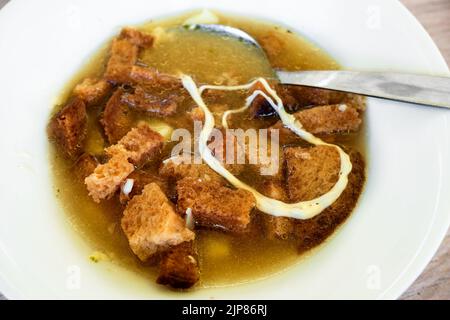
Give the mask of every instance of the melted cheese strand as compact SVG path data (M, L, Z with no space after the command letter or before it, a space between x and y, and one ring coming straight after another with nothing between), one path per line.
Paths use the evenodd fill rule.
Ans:
M259 78L246 85L234 86L214 86L206 85L198 88L192 78L184 74L181 78L184 88L188 91L195 102L201 108L205 115L205 119L204 126L199 137L199 151L204 161L216 172L226 179L234 186L248 191L252 193L256 200L256 205L259 210L265 213L275 216L281 216L290 217L298 219L310 219L317 215L337 200L344 190L348 182L348 175L352 169L352 165L349 156L338 146L326 143L306 131L302 129L301 123L292 115L287 113L284 109L282 101L264 78ZM203 91L207 89L232 91L233 90L243 90L251 88L256 82L260 82L268 93L273 97L276 103L271 99L267 99L271 106L275 109L284 125L305 140L315 145L325 145L335 147L338 151L340 155L341 166L338 180L331 190L318 198L312 200L295 203L287 203L264 196L253 188L238 179L220 164L207 146L207 142L215 124L213 116L201 97ZM246 104L250 104L252 100L248 99Z
M222 125L225 129L229 129L227 119L230 114L240 113L246 110L257 96L260 95L264 96L267 101L271 100L271 98L267 96L264 92L259 90L255 90L252 94L251 96L247 97L246 102L244 106L238 109L229 110L225 111L222 117Z

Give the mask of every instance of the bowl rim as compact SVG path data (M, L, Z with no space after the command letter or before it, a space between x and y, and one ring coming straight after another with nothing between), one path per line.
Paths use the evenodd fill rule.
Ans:
M426 257L417 262L413 259L410 264L405 269L396 281L380 295L380 298L398 298L414 281L423 271L438 249L447 232L450 222L449 215L446 225L442 225L437 233L433 234L433 238L428 240L427 247L432 248L427 251ZM443 73L449 73L449 69L443 57L435 43L425 29L409 10L398 0L395 1L410 22L415 25L417 35L425 39L431 46L432 51L428 52L436 59L435 63L440 64ZM21 291L5 277L0 269L0 286L5 297L12 298L23 298L24 296L18 292ZM0 19L14 10L19 6L20 1L9 1L0 11ZM0 241L0 252L2 243ZM174 9L174 13L179 12ZM192 9L198 8L193 6Z

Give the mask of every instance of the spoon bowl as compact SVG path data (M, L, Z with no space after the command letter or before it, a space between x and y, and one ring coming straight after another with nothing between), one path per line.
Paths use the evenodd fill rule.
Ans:
M357 94L373 97L417 104L426 106L450 108L450 78L434 76L402 73L380 72L366 72L333 70L327 71L293 71L275 70L274 73L281 84L298 85L333 90ZM190 26L193 29L212 33L222 36L233 38L247 43L260 49L261 54L270 63L264 50L260 44L251 36L247 33L237 28L229 26L217 24L198 24Z

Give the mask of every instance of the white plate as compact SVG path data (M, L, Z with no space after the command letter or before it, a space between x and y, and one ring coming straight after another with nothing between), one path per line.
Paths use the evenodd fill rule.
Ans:
M288 271L266 280L232 287L204 289L182 294L172 293L108 263L92 264L86 258L92 249L73 230L55 199L50 178L45 126L53 100L67 81L96 49L123 26L194 8L209 7L278 21L302 33L328 51L347 68L420 72L431 74L448 74L448 68L433 42L412 15L397 1L388 0L252 1L211 0L119 1L35 1L15 0L0 11L0 142L2 175L0 220L0 291L10 298L294 298L397 298L421 272L434 254L448 227L450 219L450 143L449 110L432 109L371 99L367 114L368 129L369 165L367 185L356 211L333 239L309 258Z

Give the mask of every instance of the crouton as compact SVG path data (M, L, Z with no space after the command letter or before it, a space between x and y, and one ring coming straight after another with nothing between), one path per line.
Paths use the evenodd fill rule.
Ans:
M273 178L271 177L267 177L262 183L259 191L264 195L271 198L282 201L287 201L288 199L287 194L284 187L283 188L283 183L279 177Z
M158 176L149 172L141 170L136 170L130 174L127 178L121 185L120 202L124 204L136 195L141 194L145 186L151 183L156 183L166 195L169 193L169 187L166 180L164 180ZM124 193L124 185L129 178L133 181L131 191L127 193Z
M86 78L74 88L73 92L75 96L76 96L82 100L88 105L93 105L98 103L102 101L111 90L111 86L106 80L102 79Z
M207 164L203 163L199 164L195 164L192 155L186 155L184 156L180 156L173 158L168 159L163 162L159 170L159 174L163 177L174 180L180 180L184 178L189 177L200 180L209 182L210 181L215 181L219 183L224 184L225 182L224 178L211 169Z
M121 83L130 83L130 73L132 68L135 64L138 57L139 49L137 45L133 44L130 40L126 39L114 39L112 43L110 57L105 71L104 78L114 84Z
M299 110L304 106L301 101L300 102L297 98L296 99L292 93L292 92L288 86L280 84L279 84L275 87L278 95L282 101L285 109L287 112L291 113L295 112Z
M177 204L179 212L186 212L187 208L191 208L193 217L198 225L206 227L217 227L236 232L245 232L250 221L250 214L255 205L255 201L254 197L250 192L240 189L231 189L213 181L208 182L188 177L177 182L177 186L178 200Z
M109 143L114 144L116 143L132 129L133 120L129 113L130 113L126 104L123 103L121 99L124 92L122 89L117 89L108 101L105 107L102 118L100 121L104 129L105 134L108 139Z
M178 104L185 98L175 93L169 93L165 95L161 96L161 94L157 95L146 91L142 86L136 86L134 93L125 93L122 98L123 102L139 111L147 112L154 116L165 117L175 114L177 110Z
M300 106L304 107L311 106L318 106L334 104L341 102L345 96L345 93L323 89L301 86L295 86L285 85L286 89L288 89L291 95L293 95L298 102Z
M85 179L85 183L89 192L89 194L95 202L100 202L100 200L111 198L118 189L120 185L134 169L133 165L129 163L126 154L116 154L105 163L97 166L92 174Z
M178 77L166 74L160 72L154 68L138 66L133 66L130 71L129 75L131 80L135 84L142 85L150 88L154 87L166 89L179 89L183 88L181 81Z
M282 101L286 111L293 113L306 108L307 107L346 104L356 110L364 110L365 105L365 101L364 97L357 95L334 91L324 89L287 85L273 82L269 82L270 86L275 90ZM264 97L258 96L254 100L250 106L250 116L254 118L272 116L276 114L275 110L270 105ZM267 92L261 83L257 82L249 91L250 94L257 90L261 90L267 94Z
M208 146L216 158L221 164L223 166L234 175L239 175L245 169L246 155L247 157L246 150L247 145L246 145L245 141L240 141L235 134L222 130L222 139L215 140L211 142Z
M195 234L185 226L185 222L174 210L169 201L160 188L156 183L150 183L144 189L141 195L134 196L128 203L121 221L122 228L129 241L130 246L133 252L143 261L145 261L156 253L164 251L170 247L178 245L184 242L194 240Z
M92 174L99 163L96 157L86 153L83 153L78 159L75 163L72 168L72 171L77 181L84 183L85 178Z
M156 282L163 285L167 285L173 288L180 289L186 289L192 287L199 279L200 274L198 261L197 260L197 254L194 247L194 243L192 242L184 242L181 244L171 248L164 254L160 263L160 268L159 275Z
M311 200L319 196L328 192L334 185L338 179L340 168L340 157L336 148L329 146L317 146L312 148L292 147L288 147L284 149L284 153L286 169L286 178L288 190L288 195L291 201L297 202L302 201Z
M133 69L137 61L140 48L148 48L152 46L154 40L152 36L131 28L124 28L118 38L113 40L110 52L110 57L105 71L104 78L114 84L123 83L128 83L132 82L130 77Z
M294 114L305 130L315 135L353 132L359 130L362 122L361 115L356 109L345 104L340 105L332 105L316 107L300 111ZM298 140L298 136L290 130L284 127L283 122L279 121L269 129L274 129L279 130L280 138L280 142L284 144L288 144L292 141Z
M205 120L205 115L203 111L200 107L194 107L190 112L191 118L193 121L197 121L204 122Z
M340 160L339 155L335 148L327 146L318 146L309 148L291 147L285 149L288 194L291 201L297 202L311 200L324 194L330 190L337 181L340 168ZM364 183L364 163L362 157L359 153L353 151L349 153L353 167L349 176L349 180L346 188L338 199L321 213L313 218L306 220L295 220L294 233L295 237L299 243L299 250L303 252L317 245L327 238L335 229L340 224L348 217L356 204Z
M154 41L154 37L152 35L144 33L136 29L130 27L126 27L121 30L121 32L119 36L120 39L125 39L132 43L132 44L142 48L148 48L152 47Z
M84 102L77 98L73 98L57 113L51 119L47 128L47 132L50 140L53 140L66 156L70 158L74 158L81 154L83 145L87 132L87 120L86 107Z
M160 154L164 140L160 134L150 128L150 126L144 122L140 122L138 126L129 131L118 143L105 149L106 154L112 157L118 154L124 154L133 165L137 166L142 166L147 161Z
M249 113L251 118L255 118L270 117L275 116L277 113L266 99L262 96L258 95L252 102L249 108ZM299 103L292 95L288 87L272 81L268 83L276 92L282 101L284 106L285 110L289 112L295 112L300 108ZM258 82L249 90L249 94L252 94L255 90L259 90L265 93L272 98L271 96L260 82Z
M345 104L359 111L365 111L366 107L366 97L360 95L352 94L348 93L343 100L338 103Z
M272 216L273 215L264 214L263 219L263 223L265 235L268 239L278 239L285 240L293 238L294 231L295 226L295 222L293 218Z
M276 112L269 103L263 96L259 95L254 98L254 99L250 105L249 108L250 117L253 118L264 117L268 117L276 115ZM267 91L261 83L257 81L249 90L249 95L253 94L257 90L261 91L270 97ZM270 82L270 85L273 89L274 84Z
M302 124L305 130L314 134L325 134L345 132L358 130L362 122L359 114L357 110L346 105L345 103L341 105L333 105L317 107L301 111L295 114L295 116Z
M291 238L294 230L294 219L286 217L280 217L274 216L267 214L261 213L261 219L265 235L269 239L281 239L285 240ZM261 191L264 195L273 199L279 200L284 202L288 202L288 197L286 192L283 186L283 181L277 178L270 178L263 182Z

